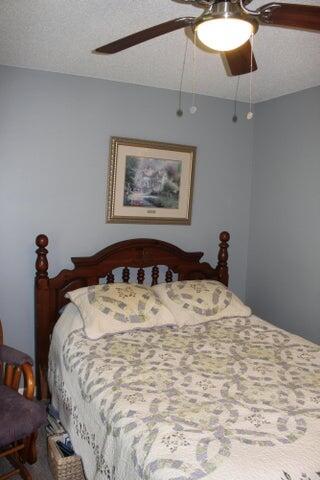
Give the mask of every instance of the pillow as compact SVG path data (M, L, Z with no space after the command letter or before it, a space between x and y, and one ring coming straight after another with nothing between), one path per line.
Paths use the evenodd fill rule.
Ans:
M239 298L218 281L208 280L188 280L156 285L152 287L164 305L170 310L179 326L188 325L192 325L226 317L246 317L251 315L251 309L243 304Z
M87 337L91 339L97 339L106 334L113 334L137 329L176 324L173 316L167 308L163 306L151 288L143 285L120 283L104 284L81 288L67 293L66 297L70 299L79 309L84 323L84 327Z

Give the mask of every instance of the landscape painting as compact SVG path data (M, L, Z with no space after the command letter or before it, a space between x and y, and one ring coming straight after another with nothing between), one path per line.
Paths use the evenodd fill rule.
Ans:
M178 160L174 161L166 159L126 156L124 199L124 206L152 207L161 208L178 209L179 203L180 182L181 176L182 162Z
M192 146L175 144L118 137L112 137L107 184L107 212L106 219L108 223L174 224L186 225L191 223L191 217L194 171L196 152L196 147Z

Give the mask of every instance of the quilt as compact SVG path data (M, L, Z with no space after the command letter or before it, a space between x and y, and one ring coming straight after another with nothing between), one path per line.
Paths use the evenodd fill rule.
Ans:
M227 318L193 326L178 327L161 327L106 336L96 340L88 340L81 325L73 328L62 342L53 335L49 361L49 380L55 406L59 409L62 421L69 432L76 451L81 455L88 480L320 480L320 347L280 329L254 316L246 318Z

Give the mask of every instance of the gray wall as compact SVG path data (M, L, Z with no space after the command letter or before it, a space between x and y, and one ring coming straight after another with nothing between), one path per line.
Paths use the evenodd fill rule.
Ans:
M7 343L33 354L33 313L34 239L39 232L49 234L50 274L55 274L69 263L70 256L88 255L115 241L141 236L158 238L175 243L188 250L204 250L206 260L215 263L218 231L228 228L232 235L231 252L231 286L242 298L245 291L249 226L252 157L252 123L245 120L246 105L239 106L241 120L236 125L231 122L233 102L200 96L198 113L194 116L188 115L180 119L175 116L177 92L108 82L100 80L5 67L0 67L0 142L1 154L0 195L1 234L0 241L0 316L4 324ZM197 145L198 151L194 195L192 226L150 226L105 224L105 179L110 135L124 136Z
M248 269L247 297L257 314L290 331L297 333L320 343L320 137L320 88L314 88L259 104L256 109L254 132L254 157L252 207Z

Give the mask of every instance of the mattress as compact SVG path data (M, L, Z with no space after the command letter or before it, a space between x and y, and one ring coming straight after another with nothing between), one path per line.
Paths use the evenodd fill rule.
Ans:
M76 452L81 455L88 480L201 480L315 480L320 478L320 347L280 329L254 316L246 318L226 318L194 326L178 327L163 327L124 333L93 340L85 338L80 315L76 307L69 304L54 329L49 358L49 382L55 407L59 409L62 422L69 433Z

